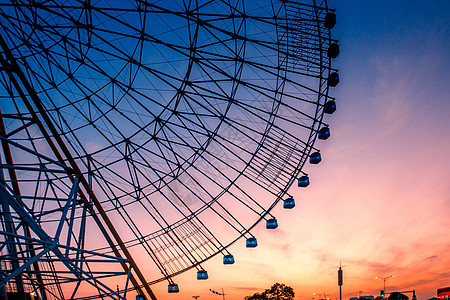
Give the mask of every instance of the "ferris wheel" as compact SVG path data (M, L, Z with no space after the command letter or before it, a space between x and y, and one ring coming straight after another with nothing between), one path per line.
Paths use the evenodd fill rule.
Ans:
M238 260L228 249L231 244L242 241L249 249L259 245L252 229L261 222L270 230L278 227L278 220L271 211L277 204L291 210L296 204L288 189L294 184L301 188L309 185L309 178L303 169L306 163L318 164L322 155L314 145L316 139L327 139L331 133L323 117L336 111L336 104L328 90L339 83L338 71L330 65L339 54L339 44L329 36L337 18L325 1L256 0L188 1L152 1L144 0L102 1L78 0L28 1L13 0L0 2L0 138L2 143L0 189L1 204L0 293L34 294L43 299L93 299L107 296L116 299L125 299L132 290L139 297L156 298L151 289L152 284L167 280L170 294L180 291L174 276L194 268L200 281L212 276L201 266L209 259L222 259L228 266ZM124 280L121 289L115 289L117 280Z

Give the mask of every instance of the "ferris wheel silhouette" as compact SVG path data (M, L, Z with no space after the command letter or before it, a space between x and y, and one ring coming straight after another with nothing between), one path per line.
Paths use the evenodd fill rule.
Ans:
M325 1L254 0L234 1L16 1L0 3L0 94L1 100L0 137L2 142L0 193L2 199L0 287L7 292L38 295L41 299L91 299L105 297L124 299L129 291L156 299L150 285L167 280L169 293L179 292L173 277L191 269L197 269L197 279L204 280L210 276L201 264L214 257L221 256L224 264L234 264L235 258L229 251L230 245L243 238L248 249L259 245L251 230L262 220L270 230L278 227L278 219L270 212L281 200L285 209L293 209L296 203L288 190L295 181L298 187L307 187L310 179L303 169L306 162L317 164L322 158L320 151L314 146L316 139L328 140L331 132L323 117L336 111L336 103L328 91L339 83L339 74L330 64L339 54L339 45L330 35L337 18ZM115 291L112 283L117 277L124 281L123 289Z

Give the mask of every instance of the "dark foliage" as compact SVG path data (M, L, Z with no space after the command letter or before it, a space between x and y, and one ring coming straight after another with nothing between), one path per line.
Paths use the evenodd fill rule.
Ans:
M284 285L286 284L275 283L270 289L266 289L264 292L260 293L255 293L254 295L245 297L245 300L257 300L261 299L266 300L293 300L295 295L295 294L292 287L288 286Z

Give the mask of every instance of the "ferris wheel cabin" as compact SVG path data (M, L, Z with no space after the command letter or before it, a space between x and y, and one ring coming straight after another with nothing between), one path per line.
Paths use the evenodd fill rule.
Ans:
M310 155L310 163L313 164L317 164L321 162L321 156L320 152L315 152Z
M328 86L335 87L338 85L339 81L339 74L337 72L334 72L330 73L327 79L327 82Z
M336 22L336 16L334 12L328 12L325 17L324 22L324 27L328 29L331 29L335 26Z
M295 202L293 197L291 196L287 198L288 199L283 200L283 208L286 209L291 209L295 207Z
M257 244L257 239L255 237L251 237L246 240L246 247L249 248L253 248L257 247L258 243Z
M298 187L307 187L310 183L309 177L306 175L302 176L298 179Z
M324 105L324 113L327 114L331 114L335 112L336 110L336 102L333 100L329 100L331 101L327 101Z
M227 265L232 264L236 263L235 262L233 255L229 254L227 256L226 254L223 258L223 264Z
M278 223L276 219L275 218L271 218L266 221L266 229L276 229L278 227Z
M206 271L202 269L203 270L199 270L197 273L197 279L200 280L204 280L208 279L208 275L207 271Z
M318 132L318 139L323 140L327 140L330 136L330 129L328 127L325 127L321 128Z
M177 293L179 292L179 288L177 284L173 283L172 283L168 285L168 293Z
M336 43L332 43L329 47L327 51L327 54L329 58L337 58L340 53L340 49L338 44Z

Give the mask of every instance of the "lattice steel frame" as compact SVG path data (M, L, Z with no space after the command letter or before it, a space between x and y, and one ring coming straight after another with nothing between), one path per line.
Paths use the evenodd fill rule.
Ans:
M99 294L125 297L106 286L98 278L122 275L142 295L142 287L152 299L156 299L148 285L165 280L174 285L172 277L192 268L203 270L200 264L218 254L229 255L227 248L241 237L254 237L251 231L261 220L272 218L271 211L288 192L289 188L299 175L314 146L318 130L323 127L323 107L329 100L327 78L333 70L326 52L332 41L329 30L321 25L328 10L327 1L314 1L309 5L294 1L271 1L272 16L258 16L246 11L242 1L219 1L229 12L202 12L203 6L193 7L187 5L185 11L172 10L146 1L134 1L134 7L109 7L103 2L75 1L71 4L12 1L0 5L1 34L0 38L1 84L17 113L1 113L2 168L8 176L2 176L2 259L3 285L14 277L16 286L27 285L41 291L42 299L46 294L58 296L45 287L50 284L40 265L63 264L72 276L66 276L62 270L52 270L53 281L77 282L72 294L74 298L82 278L100 290ZM156 45L185 58L188 66L183 77L176 77L177 72L165 73L144 60L144 45ZM162 39L176 35L176 31L154 35L146 31L145 16L150 14L163 15L186 22L190 44L184 45ZM163 275L159 278L147 281L129 250L138 246L143 247ZM135 205L141 205L159 226L159 230L145 233L128 213ZM96 251L84 249L87 221L96 225L108 247ZM207 212L215 216L235 233L234 238L222 241L201 216ZM89 127L110 144L100 150L88 151L81 140L84 127ZM157 101L166 91L144 90L137 74L144 74L175 92L166 103ZM121 265L122 272L96 274L89 269L89 264L108 262ZM246 224L222 199L231 199L257 218ZM181 218L172 222L149 197L165 200ZM272 197L270 204L264 204L243 187L249 182ZM275 28L275 41L253 32L257 26ZM83 68L94 73L91 79L106 80L96 91L82 77L87 75ZM127 225L135 237L122 240L117 223ZM111 118L120 118L136 130L123 133ZM122 47L121 41L138 41L131 56ZM116 60L120 70L115 70L114 65L100 64L99 55ZM138 26L121 18L134 14L142 19ZM271 55L275 63L255 55L258 50ZM140 120L140 108L152 118L148 124ZM49 216L57 228L46 229L44 219ZM300 78L315 81L316 88L295 80ZM145 107L144 100L159 108L158 114ZM249 117L248 123L232 116L237 112ZM309 132L300 139L291 128ZM295 105L313 107L307 114ZM102 133L102 124L111 126L111 132ZM131 99L127 107L119 108L124 99ZM110 98L102 103L98 96L109 94ZM115 155L101 161L108 151L114 151ZM258 72L264 74L258 79L248 79ZM110 27L103 26L98 19L112 23ZM72 113L82 120L68 121ZM215 187L208 190L202 180ZM212 122L202 122L202 118L212 118ZM202 31L209 39L202 42ZM142 144L143 134L150 140ZM122 74L130 71L129 80ZM104 114L101 105L109 107ZM117 166L127 170L123 174ZM159 65L163 71L166 62Z

